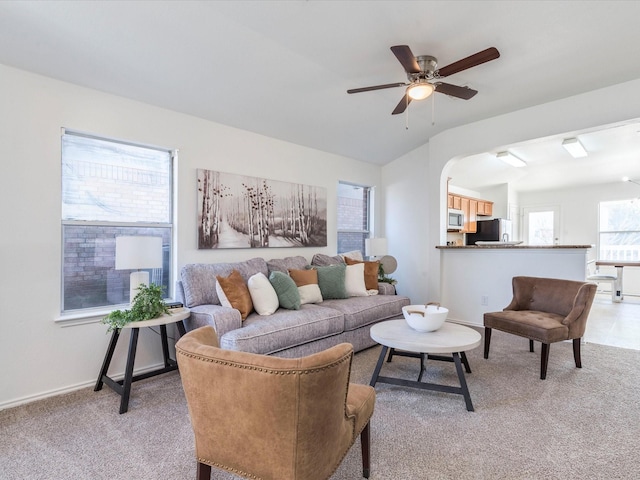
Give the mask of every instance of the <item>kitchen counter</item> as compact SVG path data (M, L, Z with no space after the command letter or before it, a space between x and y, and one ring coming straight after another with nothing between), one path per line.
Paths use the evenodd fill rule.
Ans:
M496 244L494 245L459 245L449 246L445 245L441 246L436 246L437 249L468 249L472 250L487 249L507 249L511 250L516 249L574 249L591 248L593 245L502 245Z

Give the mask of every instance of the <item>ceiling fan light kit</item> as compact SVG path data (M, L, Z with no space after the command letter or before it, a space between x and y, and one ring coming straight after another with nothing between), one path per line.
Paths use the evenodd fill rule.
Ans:
M502 152L498 152L496 155L497 158L510 165L517 168L526 167L526 162L513 154L507 151Z
M578 139L574 137L575 138L568 138L563 140L562 145L569 153L573 158L580 158L585 157L588 155L587 151Z
M392 115L403 113L407 108L412 99L421 100L429 97L434 91L458 98L468 100L477 94L476 90L469 88L441 82L440 79L498 58L500 54L496 48L491 47L439 69L437 67L437 58L428 55L414 56L409 46L405 45L391 46L392 51L404 69L409 83L397 83L358 88L347 90L349 94L403 86L407 86L405 94L393 111Z
M431 95L434 92L435 88L433 85L425 81L421 83L417 83L407 88L407 93L412 99L416 100L420 100L425 99Z

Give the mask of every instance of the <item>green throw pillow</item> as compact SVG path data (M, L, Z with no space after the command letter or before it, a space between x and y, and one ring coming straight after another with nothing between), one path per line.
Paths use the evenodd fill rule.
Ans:
M318 271L318 283L323 299L343 299L348 298L348 295L345 284L345 279L346 265L342 264L334 264L336 265L312 267Z
M280 307L287 309L291 309L296 310L300 309L301 301L299 292L297 286L292 278L288 275L282 272L276 271L272 271L269 277L269 280L277 294Z

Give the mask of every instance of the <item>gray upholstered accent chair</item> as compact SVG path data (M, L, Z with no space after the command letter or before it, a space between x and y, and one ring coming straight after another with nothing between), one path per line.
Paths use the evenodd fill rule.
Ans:
M220 349L215 331L210 325L186 333L176 344L177 359L194 432L198 480L209 480L213 466L247 478L269 480L311 480L328 479L335 471L359 435L362 448L363 476L368 478L370 469L369 422L374 410L375 392L373 387L349 383L353 349L349 343L343 343L310 356L299 358L284 358Z
M485 338L484 358L488 360L492 328L529 339L529 351L534 352L534 340L542 343L540 378L546 379L550 343L573 339L573 350L576 367L581 369L580 343L584 333L589 312L593 302L597 287L594 283L548 278L517 276L512 279L513 298L510 304L501 312L484 313Z

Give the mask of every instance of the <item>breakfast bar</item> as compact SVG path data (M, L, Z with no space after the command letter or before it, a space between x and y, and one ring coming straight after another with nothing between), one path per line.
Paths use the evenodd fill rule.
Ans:
M439 302L449 310L448 321L475 326L483 326L483 313L501 310L509 304L512 298L512 277L517 276L532 276L584 281L586 277L587 254L592 245L550 245L546 246L505 244L497 242L491 245L457 246L435 246L440 252L441 271L440 294Z

